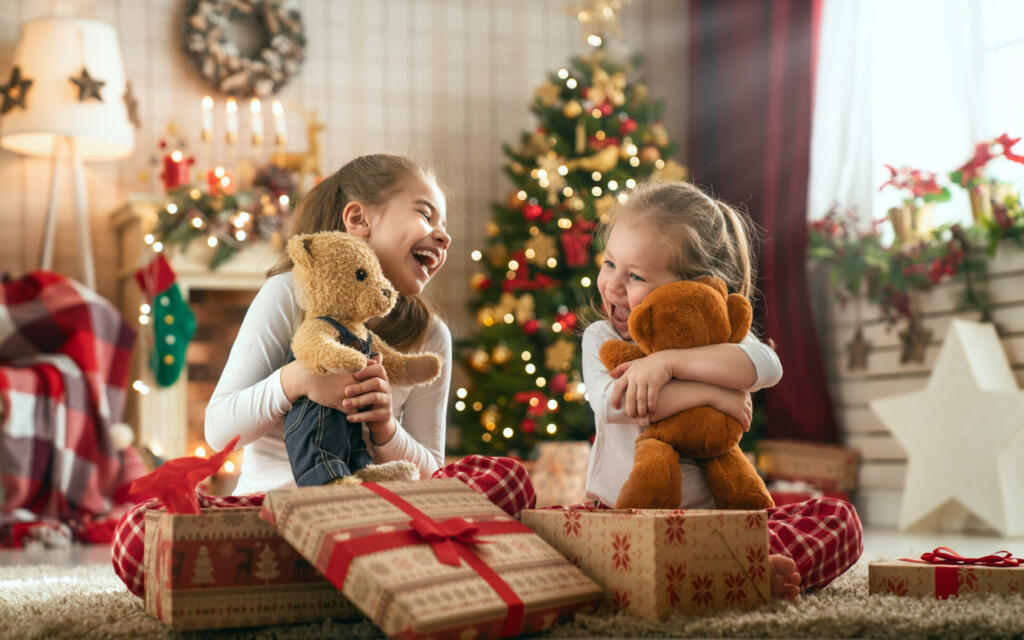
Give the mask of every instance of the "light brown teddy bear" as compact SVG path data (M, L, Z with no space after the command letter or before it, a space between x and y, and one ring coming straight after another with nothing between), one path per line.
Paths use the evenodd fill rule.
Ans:
M681 502L682 479L679 457L695 459L702 470L718 509L763 509L774 505L765 485L738 445L744 429L736 419L710 406L692 408L651 424L636 440L633 468L618 497L616 508L678 508ZM610 371L620 364L661 350L740 342L751 327L752 311L748 300L739 294L728 294L722 279L703 276L695 281L677 281L654 289L630 314L628 324L633 343L616 340L605 342L600 351L602 362Z
M392 348L365 326L366 320L387 315L397 302L397 292L383 274L376 254L363 239L343 232L322 232L291 237L286 249L294 264L293 277L299 304L306 316L294 335L288 360L297 360L308 370L321 374L342 372L355 373L366 367L368 359L379 354L390 383L397 386L417 385L432 381L441 370L441 359L434 353L404 354ZM291 408L284 420L284 439L295 478L299 486L320 485L342 481L356 473L362 480L418 479L418 469L409 462L399 461L374 466L364 443L362 423L349 423L345 412L318 404L303 396Z

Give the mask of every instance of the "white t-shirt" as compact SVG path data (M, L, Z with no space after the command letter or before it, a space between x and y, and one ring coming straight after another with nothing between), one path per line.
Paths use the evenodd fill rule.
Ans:
M582 371L590 404L595 414L596 434L587 470L586 493L588 500L597 500L608 506L614 506L620 491L632 468L635 438L649 425L647 417L628 417L622 409L616 410L610 404L611 391L615 381L601 362L599 352L601 346L605 341L622 339L607 321L602 320L589 325L584 333L582 344ZM776 352L749 333L739 345L752 361L757 372L757 379L748 392L776 385L783 375L781 365ZM680 458L683 481L681 508L714 509L715 504L700 469L693 460Z
M212 448L221 449L236 435L241 435L239 446L245 447L236 495L296 486L283 440L283 419L291 405L281 386L280 369L285 364L292 337L304 317L294 291L292 272L272 276L262 287L248 309L221 376L206 409L205 436ZM437 353L442 360L442 372L432 383L415 387L392 387L393 406L397 427L394 437L382 446L374 447L364 427L364 439L375 463L407 459L420 467L421 477L428 477L444 463L446 412L451 372L452 342L448 327L435 316L419 350Z

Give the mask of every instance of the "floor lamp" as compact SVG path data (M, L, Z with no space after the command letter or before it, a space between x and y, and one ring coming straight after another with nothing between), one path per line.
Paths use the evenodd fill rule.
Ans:
M40 255L40 269L52 269L62 167L70 161L74 188L73 196L82 280L90 289L95 289L95 274L89 228L89 213L83 161L115 160L130 155L134 149L134 100L127 86L116 29L107 23L73 18L40 18L23 24L14 55L10 79L4 87L0 123L0 146L15 152L53 159L48 205Z

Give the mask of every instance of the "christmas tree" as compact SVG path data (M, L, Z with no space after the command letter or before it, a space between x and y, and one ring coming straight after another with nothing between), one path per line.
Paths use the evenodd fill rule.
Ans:
M504 145L505 173L514 186L502 202L493 203L486 247L470 254L479 267L469 283L474 293L471 304L479 326L475 334L460 344L460 354L472 384L456 390L454 420L461 432L459 447L464 453L527 454L537 443L549 440L584 440L593 436L593 416L588 406L580 368L579 337L583 318L597 301L596 280L601 258L593 233L614 202L627 200L629 191L645 178L684 179L686 169L669 158L673 148L660 121L662 105L648 96L647 86L630 78L638 62L606 44L615 33L617 2L594 2L573 11L584 25L590 50L554 72L537 88L530 108L539 121L535 130L522 133L518 146Z

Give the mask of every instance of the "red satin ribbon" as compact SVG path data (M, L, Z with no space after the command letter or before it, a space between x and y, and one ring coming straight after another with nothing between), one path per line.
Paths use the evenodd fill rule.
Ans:
M919 559L901 558L902 561L925 564L946 565L1005 567L1010 568L1024 566L1024 559L1014 557L1009 551L1001 550L989 555L975 558L964 557L947 547L938 547L934 551L923 553Z
M425 541L429 543L440 562L458 567L461 558L482 577L508 606L502 637L512 637L521 633L524 615L524 603L510 586L469 547L487 541L476 539L475 534L488 535L532 532L529 528L516 521L498 521L470 523L461 518L454 518L441 522L437 522L393 492L376 483L367 482L360 485L372 491L411 516L410 529L366 536L334 543L334 548L329 559L325 575L338 589L342 591L349 567L356 557L379 551L421 544Z
M453 566L460 566L459 555L455 543L466 544L480 544L489 542L473 536L479 528L460 517L438 522L426 517L414 517L410 523L411 529L417 533L423 540L430 544L436 556L440 562Z

